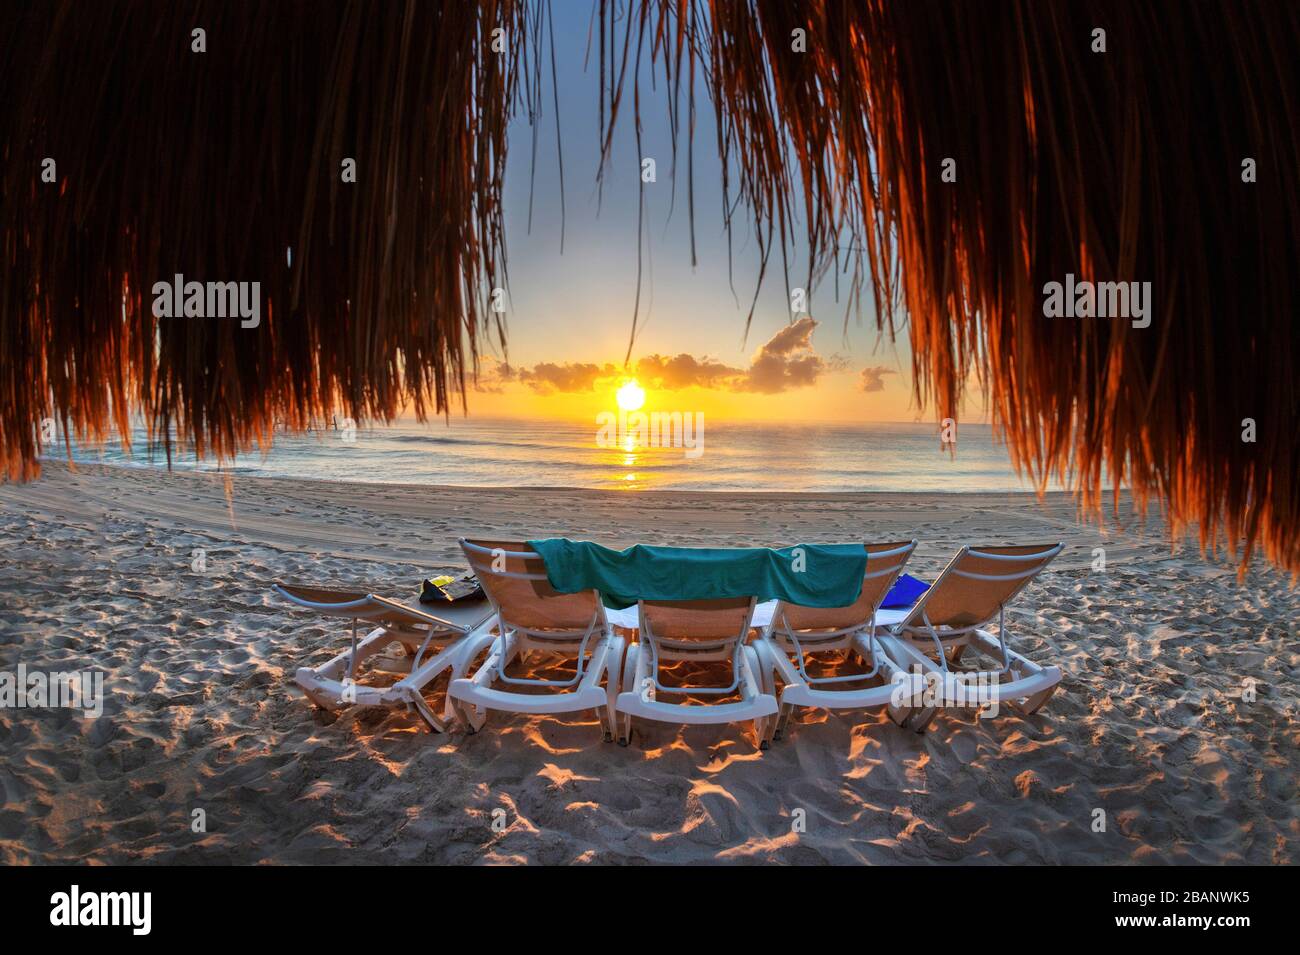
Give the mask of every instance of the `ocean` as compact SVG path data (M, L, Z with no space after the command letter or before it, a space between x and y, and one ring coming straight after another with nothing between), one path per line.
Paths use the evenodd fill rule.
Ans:
M953 455L942 449L936 427L930 424L782 424L708 421L699 448L647 446L646 436L633 434L608 442L595 425L547 420L489 420L474 418L356 429L331 429L309 434L277 434L270 452L243 456L222 468L232 473L382 483L477 486L575 487L630 490L977 492L1031 490L1033 486L1013 473L1005 447L996 442L988 425L962 424ZM74 460L141 467L165 467L163 453L147 454L142 430L134 436L130 454L117 439L101 447L74 447ZM176 454L173 468L218 470L214 461L195 462L193 455ZM50 456L61 457L61 445Z

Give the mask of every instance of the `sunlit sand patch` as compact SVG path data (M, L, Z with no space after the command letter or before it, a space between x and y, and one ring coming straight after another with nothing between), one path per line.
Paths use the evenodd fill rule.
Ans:
M780 836L767 838L755 836L748 839L742 844L720 851L717 855L718 861L733 861L739 859L748 859L763 860L775 854L780 850L797 846L800 842L798 833L791 832Z
M738 805L735 797L723 787L705 780L697 780L691 783L690 798L701 800L708 796L716 796L729 802L734 805Z
M950 840L959 845L963 845L975 842L978 838L991 830L991 825L986 823L964 836L958 835L953 835Z
M541 778L548 780L550 789L560 790L577 782L599 782L598 777L580 775L570 770L561 768L552 763L547 763L536 774Z
M927 767L931 761L930 753L921 751L913 761L904 761L907 769L906 778L915 786L924 787L927 781Z
M506 726L503 730L503 739L512 736L522 736L528 746L544 752L547 756L563 756L580 752L590 746L601 742L602 736L598 720L590 716L583 718L583 714L577 713L554 717L536 717L519 726ZM483 731L495 731L491 716ZM498 713L498 724L509 717ZM548 735L555 737L557 741L548 740ZM566 737L566 742L560 742L559 737Z
M867 779L875 767L881 766L888 759L892 758L875 733L875 720L869 723L853 727L849 739L849 747L846 755L847 767L844 776L848 779Z
M334 786L331 782L324 780L318 780L310 785L307 790L302 793L298 798L306 800L320 800L333 794Z
M1014 780L1015 788L1020 797L1024 798L1034 794L1042 788L1042 783L1038 774L1031 770L1027 770L1017 775Z
M934 833L939 832L925 820L912 814L909 810L899 808L894 811L894 815L902 818L903 822L902 828L897 831L895 838L900 842L905 842L914 839L927 832Z

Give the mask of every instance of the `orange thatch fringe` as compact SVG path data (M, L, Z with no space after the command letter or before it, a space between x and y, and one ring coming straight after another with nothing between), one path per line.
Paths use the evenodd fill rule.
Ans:
M1071 471L1089 508L1100 506L1104 481L1165 502L1175 533L1194 521L1207 548L1223 542L1246 563L1255 547L1292 572L1300 571L1300 444L1288 433L1298 416L1295 266L1300 259L1299 6L1267 3L858 0L600 0L597 21L601 123L612 128L644 56L664 71L677 147L694 150L695 107L708 85L727 181L751 213L764 260L801 242L809 284L832 268L849 273L848 313L858 312L867 287L880 328L911 336L917 398L954 418L970 379L982 382L1015 464L1039 481ZM541 21L521 0L472 3L205 5L208 54L188 52L195 15L168 4L53 3L0 8L0 279L0 453L12 477L33 473L36 422L51 415L94 437L141 410L163 443L178 435L201 453L227 454L264 438L276 422L300 429L339 407L356 418L390 418L403 403L443 412L463 386L489 313L484 292L505 280L500 198L506 127L517 99L538 95ZM271 312L256 331L231 322L154 321L147 286L178 272L196 279L260 280ZM1079 280L1152 282L1154 310L1148 329L1117 319L1045 318L1044 285ZM339 184L341 157L358 158L358 184ZM38 181L42 157L59 160L57 187ZM510 41L504 54L490 53L490 31L501 25ZM1243 159L1256 160L1259 181L1242 182ZM1106 53L1093 52L1093 29L1106 29ZM956 160L956 182L941 178L945 158ZM793 50L794 30L806 30L806 52ZM1246 418L1255 421L1256 441L1243 441Z
M51 417L79 438L101 439L111 426L127 436L131 416L140 413L169 456L177 439L201 455L227 456L268 440L273 427L320 427L335 414L388 421L400 410L445 412L471 371L479 334L494 320L489 293L506 278L500 197L508 121L531 69L528 12L520 0L382 3L85 3L65 1L0 7L0 463L11 479L35 475L40 421ZM152 285L178 274L197 282L260 282L261 324L247 329L239 321L154 318ZM56 183L41 181L45 157L55 160ZM195 27L205 29L206 53L193 51ZM355 183L343 181L344 159L356 161ZM503 52L492 51L495 29L506 42Z
M851 269L849 309L856 312L868 284L880 328L911 335L916 398L955 419L968 380L981 382L1015 465L1043 486L1051 474L1072 474L1086 508L1100 508L1104 482L1164 501L1175 535L1196 522L1205 549L1225 542L1244 567L1257 546L1283 568L1300 573L1300 444L1290 432L1300 417L1297 265L1300 261L1300 6L1294 4L1075 2L1040 0L995 3L864 0L712 0L707 4L642 0L636 7L664 73L676 123L682 125L681 81L703 67L711 85L723 155L729 155L766 256L775 240L783 254L799 220L810 282L829 265ZM1046 318L1044 285L1075 280L1151 282L1154 306L1149 328L1112 318ZM602 26L602 63L619 63L624 39L612 23ZM1257 182L1242 181L1246 158L1257 163ZM1106 30L1106 52L1093 52L1095 28ZM955 159L956 182L943 181L943 160ZM1255 421L1256 441L1243 441L1247 418ZM806 53L795 50L797 29L805 31Z

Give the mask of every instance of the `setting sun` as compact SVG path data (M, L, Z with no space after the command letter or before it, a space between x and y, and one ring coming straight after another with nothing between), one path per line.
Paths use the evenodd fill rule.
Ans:
M644 404L646 395L645 391L636 380L632 379L623 384L616 392L616 399L618 407L622 410L628 412L639 410Z

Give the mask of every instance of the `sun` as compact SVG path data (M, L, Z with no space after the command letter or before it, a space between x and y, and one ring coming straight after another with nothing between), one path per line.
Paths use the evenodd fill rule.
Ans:
M635 379L630 379L617 389L616 396L617 406L626 413L638 410L644 405L646 395L645 391Z

